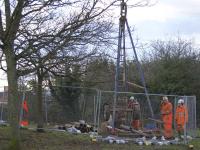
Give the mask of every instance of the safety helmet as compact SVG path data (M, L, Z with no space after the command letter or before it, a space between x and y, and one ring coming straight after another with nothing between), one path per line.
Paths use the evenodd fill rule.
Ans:
M133 100L135 99L134 96L132 96L128 99Z
M163 101L166 100L168 101L168 97L167 96L163 96Z
M178 104L183 104L184 102L184 100L183 99L179 99L178 102Z

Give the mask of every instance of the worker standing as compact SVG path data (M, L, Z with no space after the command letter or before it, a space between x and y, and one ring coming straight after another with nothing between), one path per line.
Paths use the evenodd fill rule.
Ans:
M27 100L24 100L23 102L22 109L22 113L20 117L21 117L20 127L21 125L21 127L25 127L29 125L28 117L29 115L28 114L29 112Z
M178 133L179 138L181 138L181 134L183 134L185 125L188 121L188 112L187 108L184 104L184 100L183 99L179 99L178 101L178 105L176 109L175 117L176 125L176 129Z
M164 96L161 103L161 116L163 123L164 133L164 137L167 139L169 139L173 137L172 124L172 104L169 102L168 97Z
M128 104L128 108L131 108L132 110L132 120L131 125L133 129L138 130L140 129L140 105L138 101L136 100L138 99L136 99L132 96L131 95L130 100Z

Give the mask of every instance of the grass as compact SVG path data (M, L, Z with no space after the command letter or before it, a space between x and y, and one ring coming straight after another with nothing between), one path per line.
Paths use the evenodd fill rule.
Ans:
M127 144L109 144L105 142L92 142L89 136L87 135L79 134L81 135L73 135L66 132L50 131L42 133L39 133L35 131L29 130L21 130L21 138L22 150L188 150L188 145L180 145L158 146L140 146L130 142ZM8 135L8 128L6 127L0 127L0 150L5 150L7 145L8 145L9 140ZM192 141L188 144L193 144L195 150L200 150L200 139L196 139Z

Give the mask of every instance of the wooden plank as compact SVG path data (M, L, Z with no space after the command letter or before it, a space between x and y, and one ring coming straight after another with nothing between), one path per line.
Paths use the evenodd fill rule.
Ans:
M164 122L162 121L157 119L149 118L148 119L156 122L157 123L163 124L162 123Z
M131 128L128 126L124 125L120 125L120 127L126 130L130 130L131 132L139 134L140 135L147 136L149 135L145 133L141 130L135 130Z
M131 131L140 135L146 136L150 136L149 135L145 133L141 130L137 130L131 129Z

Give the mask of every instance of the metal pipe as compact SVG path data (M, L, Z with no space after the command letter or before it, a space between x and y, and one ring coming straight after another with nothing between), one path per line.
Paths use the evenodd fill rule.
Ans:
M97 93L98 93L98 130L100 125L100 120L101 106L101 91L99 89Z
M23 91L22 101L21 105L20 114L19 123L19 127L21 127L20 123L21 123L23 115L23 105L25 98L25 91Z
M1 103L1 120L3 120L3 103Z
M119 27L118 40L118 44L117 59L116 69L115 78L115 82L114 95L114 99L113 110L113 114L112 119L113 117L112 122L112 127L114 130L115 124L114 126L115 119L116 103L118 95L118 85L119 75L120 67L119 69L120 58L121 42L122 41L121 26L121 18L119 21Z
M184 128L184 144L187 144L187 123L185 121ZM187 98L188 97L184 96L185 102L185 106L187 109ZM186 117L186 115L183 116ZM187 118L183 119L186 120L186 119ZM188 119L189 119L189 118L188 117Z
M94 126L96 126L96 116L97 118L96 113L96 96L94 96L94 107L93 105L94 109Z
M45 96L44 94L45 98L45 115L46 123L48 123L48 112L47 108L48 110L47 104L46 91L45 89Z
M195 95L194 104L194 116L195 122L194 120L195 124L194 126L196 131L196 129L197 129L196 122L196 97ZM195 131L196 136L197 134Z
M135 57L137 63L137 67L139 71L142 82L145 92L147 99L147 100L149 107L152 119L153 117L154 119L154 115L153 110L152 108L150 99L148 93L146 86L146 81L145 83L144 75L142 70L141 65L139 62L135 48L135 47L131 33L128 23L127 19L126 21L126 27L127 25L128 32L132 46Z

